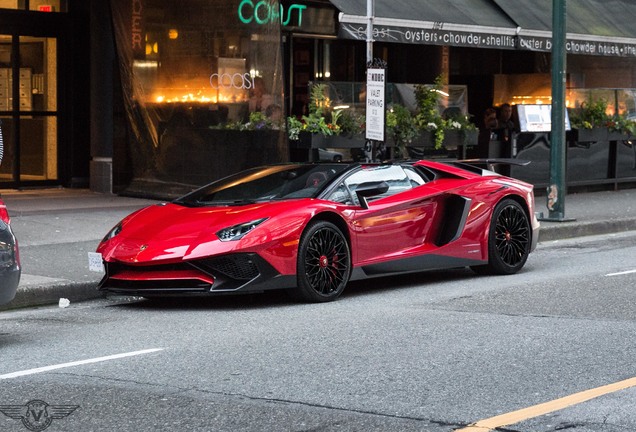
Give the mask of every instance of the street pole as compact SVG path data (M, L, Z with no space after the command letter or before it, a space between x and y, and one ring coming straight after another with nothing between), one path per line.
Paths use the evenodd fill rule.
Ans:
M367 21L366 44L366 71L372 66L373 59L373 0L367 0ZM366 162L370 162L373 161L374 155L374 144L372 140L367 138L365 144L364 150Z
M366 45L367 49L366 54L366 59L368 65L373 61L373 15L374 11L373 4L373 0L367 0L367 24Z
M560 221L573 220L565 218L566 174L565 107L566 61L566 0L553 0L553 23L552 58L552 92L550 158L550 182L547 191L547 207L549 211L549 216L541 219L548 221Z

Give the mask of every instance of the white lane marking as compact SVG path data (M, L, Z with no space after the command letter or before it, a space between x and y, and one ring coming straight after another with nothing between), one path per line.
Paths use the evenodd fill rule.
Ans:
M23 376L46 372L59 369L101 362L139 355L146 354L163 350L163 348L155 348L153 349L149 349L101 357L77 361L54 365L31 369L0 375L0 380L15 378Z
M629 274L636 273L636 270L628 270L630 271L626 271L620 272L607 274L604 276L617 276Z

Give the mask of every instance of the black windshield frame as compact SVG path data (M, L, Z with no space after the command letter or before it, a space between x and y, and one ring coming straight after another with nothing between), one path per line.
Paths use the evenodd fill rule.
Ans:
M321 163L311 164L302 164L284 164L267 166L249 169L211 183L200 188L173 201L179 204L190 206L206 206L239 205L276 200L284 200L302 198L315 198L336 179L351 168L350 165L334 163L330 164Z

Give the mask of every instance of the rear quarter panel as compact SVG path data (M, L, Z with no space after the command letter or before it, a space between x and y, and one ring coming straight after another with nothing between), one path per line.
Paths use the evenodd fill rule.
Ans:
M469 176L472 178L456 179L443 179L431 182L408 191L371 203L369 210L356 210L353 220L350 225L354 250L352 255L354 266L362 266L380 262L407 258L425 254L433 254L469 260L488 261L488 232L493 211L498 202L508 196L515 199L528 207L527 198L528 191L523 189L523 185L507 181L499 177ZM460 236L449 243L442 244L438 241L447 219L446 214L453 195L470 200L470 207Z

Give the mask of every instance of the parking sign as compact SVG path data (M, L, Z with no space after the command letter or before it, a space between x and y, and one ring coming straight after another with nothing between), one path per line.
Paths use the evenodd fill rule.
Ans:
M367 73L366 122L366 139L380 141L384 141L385 117L385 81L386 69L382 68L368 68Z

